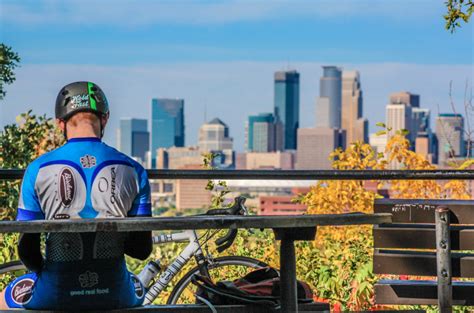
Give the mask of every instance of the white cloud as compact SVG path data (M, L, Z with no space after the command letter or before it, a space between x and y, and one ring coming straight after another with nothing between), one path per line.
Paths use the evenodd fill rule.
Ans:
M267 1L259 0L197 1L158 1L144 0L140 1L124 0L70 0L66 1L54 0L37 1L34 5L27 2L10 1L1 3L2 19L6 22L18 25L62 25L66 24L87 25L101 25L105 24L120 27L138 26L158 24L215 24L273 19L282 19L290 17L317 17L341 19L351 15L366 16L383 16L389 19L402 19L422 17L427 15L438 14L443 7L442 3L434 7L432 2L425 0L414 1L410 0L399 1L383 0L321 0L317 1L303 0L283 0Z
M218 117L228 124L238 150L242 150L244 141L244 122L249 114L273 111L273 72L284 68L284 64L273 62L198 62L154 65L128 66L47 65L23 65L17 72L17 81L12 85L7 87L7 96L1 104L0 127L15 121L15 116L30 109L39 114L53 115L54 103L58 89L69 82L80 80L90 80L98 83L105 91L111 104L112 115L106 138L109 143L115 145L115 132L120 117L138 117L147 118L150 113L150 103L152 97L177 97L185 99L186 144L196 143L198 129L204 120L204 108L207 107L207 119ZM371 128L376 122L384 121L384 112L389 93L402 90L407 90L421 95L422 106L429 108L437 115L438 104L443 112L451 112L448 93L450 79L454 82L454 100L460 106L463 100L465 79L473 80L472 65L429 65L381 63L379 64L339 64L347 69L356 69L360 71L364 96L364 115L369 118ZM291 65L301 73L301 102L300 119L302 128L314 125L315 100L319 92L319 78L322 73L321 64L313 62L295 62Z

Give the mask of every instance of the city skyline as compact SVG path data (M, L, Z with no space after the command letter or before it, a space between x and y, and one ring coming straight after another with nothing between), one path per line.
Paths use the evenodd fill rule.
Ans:
M278 71L274 73L275 90L275 113L261 113L257 115L249 115L245 125L246 147L248 153L238 154L236 159L229 127L217 117L200 125L198 146L184 146L184 99L152 99L151 153L149 158L140 158L146 165L156 169L155 154L163 153L161 164L167 169L170 151L180 151L186 159L190 156L189 151L195 158L206 152L216 152L220 155L224 155L221 166L230 168L249 163L249 159L238 155L253 155L258 158L262 158L271 163L277 160L269 161L279 152L289 152L296 155L291 160L297 169L330 168L327 156L335 149L339 147L343 149L354 140L361 140L372 145L378 152L382 152L387 139L397 131L406 130L413 149L434 163L441 159L440 166L445 166L446 147L438 149L437 143L447 146L443 137L444 133L458 132L457 141L453 147L453 156L463 157L466 141L463 123L452 130L443 129L444 132L440 134L439 122L442 118L459 117L463 120L462 114L440 113L436 117L436 134L430 128L430 110L420 106L420 95L409 91L400 91L389 93L385 116L388 133L384 138L375 138L372 133L369 142L366 131L367 120L363 116L363 102L360 75L357 70L346 71L336 66L323 66L323 74L320 80L322 94L317 98L316 112L323 124L308 128L297 128L298 141L302 139L303 145L285 149L276 147L278 133L279 119L275 117L289 109L293 112L298 111L299 99L299 75L297 71ZM147 120L121 119L121 126L118 133L118 146L121 151L134 155L129 146L135 143L128 137L134 137L134 132L145 132ZM347 136L348 129L361 138L351 139ZM291 113L290 120L298 121L299 117ZM400 164L392 163L391 167L398 168ZM152 141L163 141L159 146ZM132 122L139 123L136 127Z
M235 127L229 126L233 133L235 138L239 138L239 133L242 141L236 140L235 148L237 152L245 150L244 140L245 134L245 120L252 114L245 112L239 112L242 117L242 123L237 124L237 131ZM434 125L435 119L438 113L444 114L445 113L451 113L452 109L451 105L445 104L445 111L438 111L438 109L443 108L440 106L430 107L430 103L426 104L425 100L431 96L422 94L424 101L423 107L433 112L430 117L429 124ZM379 105L379 109L382 113L379 119L375 119L371 116L377 115L372 110L369 122L370 129L370 133L372 133L378 129L375 126L376 122L385 121L385 105ZM105 136L105 140L110 144L114 146L119 147L116 145L118 138L116 135L119 125L118 125L117 129L110 129L113 127L108 126ZM305 120L306 117L306 123L303 124L302 128L314 126L314 120L308 123L308 115L313 115L311 111L312 109L313 113L315 108L314 99L312 103L308 103L311 101L306 101L309 108L307 112L302 114L300 119ZM148 112L135 115L121 116L116 116L113 110L112 114L117 120L124 119L149 119L151 112ZM196 145L198 142L198 138L197 131L204 121L203 119L201 123L198 119L196 133L192 133L190 137L187 131L188 136L186 144L188 145ZM386 103L388 98L390 98L390 95L398 93L395 88L394 88L388 93L383 96L385 98L384 103ZM214 115L217 117L225 116L227 112L224 110ZM458 106L458 110L462 109L462 103L458 101L454 101ZM260 111L265 111L270 106L271 107L272 103L268 103L265 108ZM303 79L301 83L304 85L309 85L309 83ZM317 72L319 67L320 68L326 65L321 65L313 69ZM188 118L186 125L187 128L190 119L193 123L193 119ZM148 130L150 131L150 138L151 136L151 119ZM350 70L354 70L360 72L358 69L351 67ZM255 109L253 110L249 110L248 112L259 112ZM200 113L205 117L206 113L205 111ZM408 90L408 92L414 92L419 93L414 90ZM360 74L363 76L361 80L364 81L364 73ZM273 73L268 80L272 81ZM365 83L363 89L365 95ZM312 83L316 80L313 78L311 82ZM185 116L189 115L189 113L184 113ZM208 116L214 113L207 113ZM320 71L320 75L323 75L322 71ZM339 66L337 67L346 68L343 66ZM150 103L150 99L146 102ZM317 88L312 89L317 91ZM112 107L112 110L117 108ZM195 124L197 119L194 119ZM314 71L312 75L314 78ZM365 107L365 99L364 101L364 105ZM364 112L366 110L364 107Z
M100 17L86 22L80 12L87 12L89 1L73 1L67 6L48 1L15 1L3 0L1 6L0 31L4 42L18 52L22 59L20 68L15 69L17 80L6 88L7 94L0 108L0 127L15 122L15 116L32 109L35 114L53 116L53 104L60 87L72 81L87 80L96 82L106 93L111 105L111 117L104 139L113 146L116 142L115 133L121 117L148 118L150 114L149 100L158 97L186 99L185 115L189 117L186 130L187 144L196 144L199 126L207 116L219 116L232 129L236 150L244 150L244 122L247 115L268 112L273 103L273 85L271 79L274 71L296 69L300 74L300 127L314 126L314 102L319 93L320 65L336 65L345 69L357 69L361 74L364 93L364 112L370 112L370 133L375 130L374 123L383 121L387 94L399 90L408 90L422 95L424 106L432 111L432 116L439 112L450 112L449 85L453 80L453 99L458 108L462 108L465 80L473 81L472 60L473 50L472 39L474 24L470 23L451 34L444 29L444 2L428 5L423 1L409 1L410 11L406 10L408 1L391 2L384 5L366 1L317 2L300 1L269 3L224 1L215 3L181 5L147 1L138 7L123 1L103 1L94 4ZM57 27L60 17L68 16L68 23ZM396 49L395 42L417 49ZM343 14L345 19L335 18Z

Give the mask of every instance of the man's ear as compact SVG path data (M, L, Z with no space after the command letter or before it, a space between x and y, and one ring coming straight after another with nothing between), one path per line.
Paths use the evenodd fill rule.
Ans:
M59 128L64 132L66 125L65 121L60 119L56 119L56 123Z
M105 128L105 126L106 126L109 119L109 113L105 114L104 113L101 117L102 127Z

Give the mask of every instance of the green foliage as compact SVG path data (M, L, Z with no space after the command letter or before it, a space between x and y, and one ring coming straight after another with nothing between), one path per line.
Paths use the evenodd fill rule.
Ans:
M216 182L212 180L208 180L205 190L209 191L214 192L211 197L211 208L217 208L222 206L224 202L226 196L230 191L227 185L227 181L222 181L220 180ZM212 170L216 168L213 165L213 160L219 155L210 151L209 153L203 154L203 167L206 169L210 169Z
M296 247L296 253L298 257L297 268L298 277L310 284L319 300L328 300L334 308L340 308L344 310L369 310L372 306L371 301L375 279L372 269L371 251L373 247L371 232L369 227L351 227L348 231L345 227L346 235L344 239L333 235L343 229L335 227L326 227L318 229L319 234L316 242L299 242Z
M473 0L447 0L445 3L447 7L447 13L443 16L446 22L445 28L453 33L457 29L455 28L461 27L460 21L463 21L464 23L468 23L472 14L474 10L474 4Z
M2 100L6 94L4 87L4 85L13 83L16 78L13 70L17 67L20 61L20 58L18 54L12 50L12 48L0 42L0 100Z
M14 168L23 169L27 167L29 163L35 159L40 155L55 148L63 143L64 139L55 127L53 121L43 116L37 116L28 111L17 118L17 124L6 125L0 135L0 168ZM0 220L12 220L15 218L18 202L20 187L20 181L0 180ZM0 234L0 264L12 260L17 259L16 248L18 238L18 234ZM1 277L0 284L9 280L9 277Z

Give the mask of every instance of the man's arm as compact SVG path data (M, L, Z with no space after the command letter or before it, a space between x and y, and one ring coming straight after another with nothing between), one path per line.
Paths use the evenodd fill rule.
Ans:
M21 234L18 247L18 251L19 257L23 264L30 270L34 272L38 272L42 269L44 262L43 257L40 250L40 242L41 234L33 233L28 233L24 234Z
M149 181L145 170L141 166L136 170L139 178L139 190L138 194L134 200L131 209L128 213L128 217L151 217L152 214L151 209L151 198ZM151 253L153 249L152 235L152 231L144 231L142 232L130 232L125 242L124 250L127 255L142 260L146 259Z
M132 257L137 259L144 260L151 254L153 248L152 235L152 231L146 231L142 232L130 232L125 242L124 250L126 254Z
M38 199L35 189L35 183L37 172L35 169L29 166L26 171L22 183L21 190L16 220L20 221L41 220L45 218ZM39 272L43 266L44 263L40 248L40 242L41 234L31 234L21 234L18 247L18 251L20 259L25 266L30 270L35 272Z

